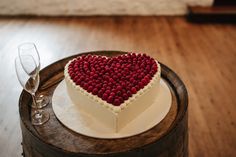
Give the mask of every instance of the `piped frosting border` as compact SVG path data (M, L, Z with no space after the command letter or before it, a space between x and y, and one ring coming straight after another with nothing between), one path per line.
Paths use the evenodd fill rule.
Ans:
M68 67L72 61L76 59L76 58L74 59L69 61L66 65L64 71L65 80L73 86L73 88L80 92L82 94L90 98L95 102L99 103L102 106L109 109L110 110L115 114L118 114L122 110L127 107L131 102L135 100L140 96L146 93L149 89L153 87L157 81L160 81L161 73L161 67L157 60L156 63L158 67L158 69L157 71L150 81L144 88L139 90L137 93L132 95L129 99L124 101L120 106L115 106L103 100L99 97L88 92L78 85L76 85L72 79L70 77L68 71Z

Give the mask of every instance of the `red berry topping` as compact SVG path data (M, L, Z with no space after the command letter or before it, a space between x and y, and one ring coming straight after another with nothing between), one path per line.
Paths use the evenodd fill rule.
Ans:
M122 88L121 86L117 86L117 90L119 91L123 89Z
M80 80L78 80L80 79L76 80L76 85L79 85L80 84Z
M111 96L109 96L107 100L108 103L112 103L113 101L113 97Z
M105 92L102 97L103 100L107 100L108 96L107 92L106 94Z
M106 90L105 94L106 92L109 96L110 92L111 94L110 90Z
M115 94L116 93L112 92L111 91L110 96L115 96Z
M132 87L131 90L132 94L138 93L137 92L137 91L135 87Z
M88 92L92 92L93 88L94 87L90 86L88 88Z
M83 88L86 90L88 90L89 84L85 83L84 82Z
M83 55L78 57L71 62L68 67L68 72L70 77L75 83L81 87L94 95L96 95L111 104L118 106L122 104L126 100L138 91L146 86L151 80L158 70L158 67L156 61L148 55L144 54L129 53L126 55L122 55L114 57L108 58L102 56L92 55Z
M120 105L120 100L119 99L115 99L114 102L115 107L116 106Z
M98 93L98 89L96 88L94 88L92 92L92 94L96 95Z
M98 93L98 97L102 98L103 100L102 95L103 97L103 91L100 90ZM105 99L104 98L104 100L105 100Z
M125 92L123 95L123 99L126 100L128 99L128 96Z

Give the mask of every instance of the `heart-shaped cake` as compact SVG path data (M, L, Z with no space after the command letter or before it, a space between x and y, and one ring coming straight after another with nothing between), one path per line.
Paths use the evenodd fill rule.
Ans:
M112 57L110 57L95 55L83 55L73 59L66 64L64 72L66 83L68 93L73 103L80 106L80 108L107 126L113 129L117 132L151 105L153 100L159 89L160 75L160 66L156 60L145 54L131 53Z

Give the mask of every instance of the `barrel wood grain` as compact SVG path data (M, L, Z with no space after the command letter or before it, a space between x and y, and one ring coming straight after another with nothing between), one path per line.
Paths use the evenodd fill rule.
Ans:
M120 50L127 51L144 52L156 58L167 65L179 75L187 87L189 95L189 106L188 110L189 122L189 157L236 157L236 138L235 134L236 128L236 101L235 97L236 89L236 61L236 26L233 24L195 24L187 22L185 17L130 17L123 16L119 17L55 17L51 18L45 17L0 17L0 127L0 157L18 157L22 152L21 144L22 140L19 115L18 103L20 94L22 89L16 77L13 60L17 53L17 46L24 42L33 42L37 45L41 58L42 68L58 60L77 53L81 52L97 50Z
M187 102L188 104L187 92L184 85L175 73L162 64L162 76L166 81L171 89L173 98L171 110L161 123L149 130L141 134L127 138L110 140L93 138L81 135L70 130L63 126L56 118L50 104L46 109L51 115L50 121L41 126L32 126L30 122L30 105L31 101L29 95L24 92L21 94L19 107L20 109L21 121L21 125L23 136L23 144L25 155L27 157L35 156L36 157L40 156L44 157L81 156L118 156L116 157L125 156L154 156L152 157L161 156L188 156L188 143ZM53 95L53 92L58 83L63 79L63 71L66 63L75 56L72 56L52 64L41 71L41 84L38 93L43 92L51 96ZM122 52L114 51L100 51L91 53L96 54L109 56L112 55L122 54Z

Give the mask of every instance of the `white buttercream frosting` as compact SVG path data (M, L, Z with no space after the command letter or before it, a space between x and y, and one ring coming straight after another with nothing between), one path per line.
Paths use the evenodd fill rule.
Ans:
M137 93L132 95L129 99L125 101L119 106L115 106L111 104L106 102L96 95L92 95L94 94L88 92L84 89L78 85L76 85L72 79L70 77L68 71L68 67L73 60L71 60L66 64L64 72L65 80L71 84L75 90L80 92L81 94L86 96L88 97L102 106L109 109L111 111L115 114L117 114L127 107L128 107L131 102L135 100L139 97L144 94L154 85L160 80L161 71L161 67L159 63L156 60L157 67L158 65L158 70L155 75L154 75L150 81L144 88L139 90Z

